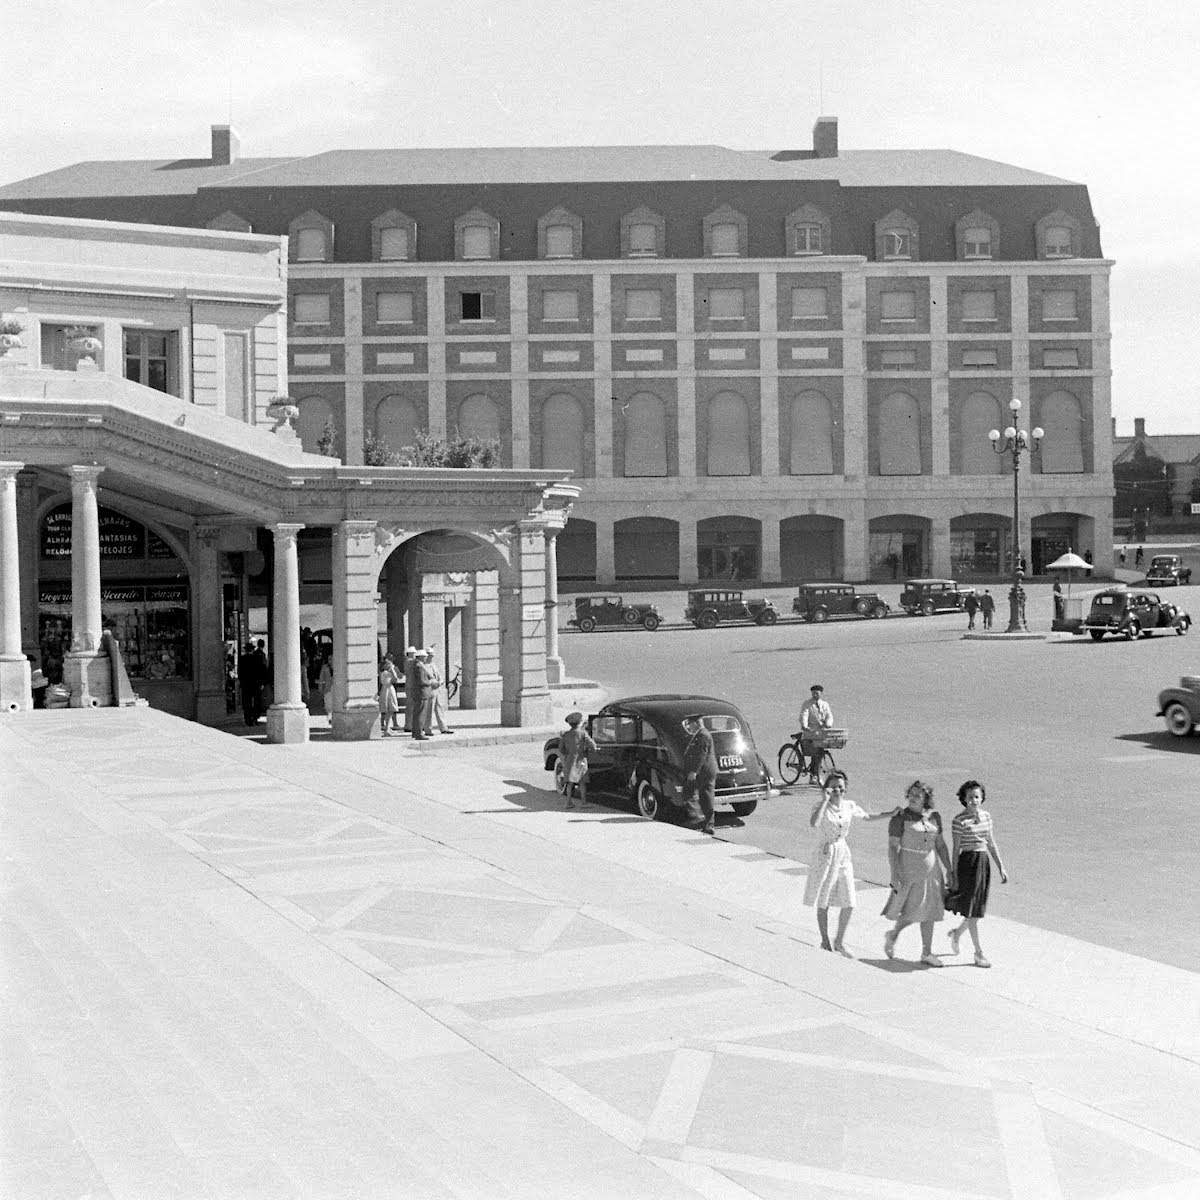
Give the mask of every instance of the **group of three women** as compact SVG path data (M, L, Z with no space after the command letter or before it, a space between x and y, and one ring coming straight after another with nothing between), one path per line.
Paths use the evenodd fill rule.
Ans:
M904 806L871 815L847 797L847 774L837 769L824 779L822 798L814 808L809 823L819 832L803 903L816 907L822 948L853 957L844 940L857 898L847 834L854 818L870 821L888 819L890 894L882 913L895 923L884 937L884 953L892 959L900 931L913 923L920 926L922 945L921 962L934 968L944 965L933 949L934 926L948 910L964 918L949 934L952 952L957 955L961 937L968 932L974 945L976 967L990 967L980 942L978 922L985 915L993 860L1003 883L1008 879L993 833L991 816L984 808L986 790L977 780L967 780L957 791L963 810L952 820L952 851L947 849L940 815L932 807L933 788L916 779L907 789ZM830 907L840 908L836 932L831 942L828 925Z

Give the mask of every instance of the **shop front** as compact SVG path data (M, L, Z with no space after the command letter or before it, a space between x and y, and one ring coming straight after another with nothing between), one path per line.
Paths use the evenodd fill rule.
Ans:
M1011 573L1011 520L996 514L973 514L951 519L951 573L954 578L963 580L1004 578Z
M927 572L926 565L929 561L930 522L925 518L898 515L875 518L870 521L868 546L870 580L875 581L891 581L924 576Z

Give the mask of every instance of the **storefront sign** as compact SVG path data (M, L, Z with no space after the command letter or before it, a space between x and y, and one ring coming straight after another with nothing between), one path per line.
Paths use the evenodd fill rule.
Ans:
M72 524L72 512L69 504L58 508L47 514L43 522L41 554L43 558L70 558L71 550Z
M122 514L101 506L98 511L100 558L109 560L150 559L172 559L176 557L167 543L140 523ZM64 504L47 514L43 521L41 549L42 557L46 559L70 558L72 548L72 505Z
M170 545L152 530L146 529L146 557L155 560L177 558Z
M39 589L39 605L69 605L71 601L71 589L69 584L40 584Z
M150 604L186 608L188 604L188 585L184 583L108 584L101 587L101 605L141 605ZM39 585L39 605L70 605L72 598L71 585L66 583L56 584L52 583Z

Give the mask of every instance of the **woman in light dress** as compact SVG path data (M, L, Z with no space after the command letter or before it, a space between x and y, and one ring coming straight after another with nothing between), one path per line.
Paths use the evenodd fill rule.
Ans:
M884 954L890 959L894 957L896 940L903 929L914 923L920 925L922 944L921 962L934 968L944 965L932 950L933 926L944 917L943 899L946 875L950 867L949 853L943 836L941 816L932 808L933 788L916 779L906 790L906 806L896 812L889 823L889 860L891 871L891 893L882 914L896 923L884 938Z
M391 737L389 726L400 733L398 721L399 705L396 686L402 679L395 665L392 655L387 653L380 666L378 681L379 686L378 699L381 733L385 737Z
M803 903L808 906L815 905L822 949L837 952L849 958L854 957L845 946L844 939L857 900L852 859L846 836L854 818L871 821L893 816L894 809L872 815L846 797L848 778L845 772L835 769L824 779L822 799L813 807L809 824L818 830L818 840L807 879ZM827 912L831 906L840 908L836 937L830 942Z

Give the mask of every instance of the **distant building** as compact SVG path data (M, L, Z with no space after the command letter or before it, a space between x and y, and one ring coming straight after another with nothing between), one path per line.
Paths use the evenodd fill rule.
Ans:
M1115 497L1114 515L1117 519L1130 521L1137 532L1131 532L1130 537L1144 536L1148 527L1152 529L1155 521L1191 519L1193 504L1200 504L1200 434L1177 434L1147 435L1145 418L1135 418L1133 437L1119 437L1113 436ZM1200 515L1195 519L1200 526Z
M1085 185L950 150L843 150L835 118L818 119L810 149L751 152L713 146L331 151L300 158L240 159L233 131L215 126L208 158L82 163L0 188L0 208L288 235L288 391L299 400L301 437L311 449L330 420L347 463L360 463L368 435L401 446L420 430L498 437L512 467L570 469L583 494L558 542L559 580L575 588L923 575L993 576L1007 572L1012 486L986 435L1010 424L1009 398L1022 400L1020 425L1046 430L1023 494L1021 541L1033 574L1068 548L1098 552L1112 537L1109 271Z

